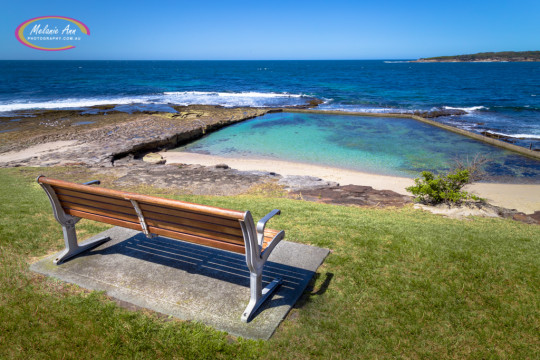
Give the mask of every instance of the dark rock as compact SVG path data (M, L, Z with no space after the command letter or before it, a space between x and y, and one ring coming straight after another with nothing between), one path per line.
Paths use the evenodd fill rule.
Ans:
M514 214L512 218L517 221L523 222L529 224L538 224L538 221L531 217L523 213L516 213L518 214Z
M540 224L540 211L536 211L532 214L529 214L528 216L533 219L539 224Z
M500 140L509 141L510 139L509 137L497 134L487 131L481 131L480 133L485 136L491 138L497 139Z
M291 197L300 198L304 200L334 204L353 205L383 207L392 206L401 207L412 202L412 197L399 194L389 190L376 190L369 186L347 185L345 186L327 186L314 189L310 189L298 190L290 193Z
M218 169L229 169L229 166L226 164L223 163L215 165L215 168Z
M291 106L289 107L291 108L304 109L308 109L316 107L320 104L324 103L324 100L316 98L309 98L306 104Z
M425 118L435 118L445 116L452 116L463 115L467 114L467 112L463 110L459 109L446 109L438 108L440 109L436 109L427 111L415 111L414 110L413 115L419 116Z

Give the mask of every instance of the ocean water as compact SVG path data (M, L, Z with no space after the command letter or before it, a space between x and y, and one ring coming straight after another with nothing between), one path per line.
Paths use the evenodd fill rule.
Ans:
M145 111L175 111L170 105L208 104L228 107L241 106L291 106L304 105L315 98L321 100L320 109L386 113L391 112L403 113L439 109L463 109L466 115L440 117L435 120L474 132L489 132L506 136L518 145L540 150L540 63L415 63L382 60L378 61L0 61L0 132L15 131L2 116L28 116L25 112L34 109L82 109L89 112L100 111L88 108L95 105L114 104L116 110L128 112ZM346 122L301 115L283 115L283 120L263 121L263 129L285 140L292 137L290 145L265 146L262 137L250 149L265 149L260 156L273 156L279 151L288 151L281 157L299 161L324 163L382 173L409 176L425 169L437 171L447 168L451 157L471 155L478 152L494 152L474 140L464 139L428 126L402 120L351 118ZM490 173L494 177L538 178L538 162L496 149ZM293 142L295 131L311 134L311 138L300 144ZM238 153L250 151L233 142L229 147ZM224 154L227 150L213 148L208 150ZM397 136L396 140L388 140L391 134ZM248 138L236 135L248 144ZM227 146L223 141L215 146ZM249 122L234 129L253 124Z
M456 159L465 162L472 159L479 154L491 160L484 167L488 181L509 182L540 183L540 162L530 158L410 119L338 115L307 114L299 113L272 113L264 116L229 126L175 150L238 158L264 158L325 165L380 174L410 177L417 177L420 172L424 170L439 172L447 171L454 166Z
M436 120L475 132L487 131L508 136L520 146L540 148L540 63L414 63L379 60L381 61L0 61L0 115L10 114L14 111L32 109L83 108L94 105L120 104L123 111L139 110L170 111L167 104L212 104L226 106L291 106L304 104L313 97L323 100L319 108L366 112L403 112L451 108L467 110L467 115L442 117Z

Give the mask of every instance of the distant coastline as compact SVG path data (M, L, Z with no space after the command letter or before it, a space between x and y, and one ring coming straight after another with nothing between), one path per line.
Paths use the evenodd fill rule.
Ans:
M540 51L525 51L517 52L507 51L505 52L488 52L472 54L449 56L444 56L425 58L421 58L410 62L424 63L441 62L540 62Z

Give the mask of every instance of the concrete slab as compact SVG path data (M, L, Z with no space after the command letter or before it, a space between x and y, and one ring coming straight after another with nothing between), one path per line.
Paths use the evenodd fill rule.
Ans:
M234 335L255 339L269 339L279 324L301 295L318 268L328 254L328 250L306 245L283 241L274 249L263 271L263 287L278 276L283 278L283 283L249 323L244 323L239 319L249 301L249 273L243 255L160 237L148 240L141 232L116 227L108 230L87 241L103 236L110 236L111 240L56 267L52 261L57 255L52 255L31 265L31 270L93 290L105 291L110 296L149 309L185 320L198 321Z

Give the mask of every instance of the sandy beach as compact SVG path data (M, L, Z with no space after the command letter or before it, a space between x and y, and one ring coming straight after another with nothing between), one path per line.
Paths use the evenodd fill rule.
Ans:
M332 167L276 160L248 158L232 158L185 152L162 152L161 155L166 159L168 164L196 164L211 166L224 163L235 169L249 171L267 171L274 172L284 175L305 175L319 177L326 180L335 181L343 185L347 184L370 186L378 190L391 190L404 195L411 195L404 189L414 184L413 180L409 178L380 175ZM532 213L540 209L540 185L518 184L477 183L469 186L465 189L485 199L491 204L528 213Z

